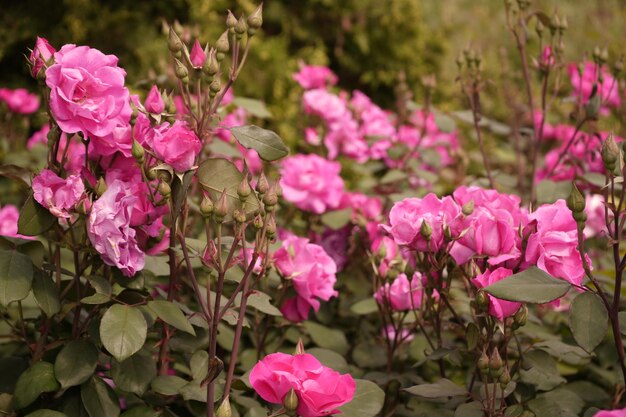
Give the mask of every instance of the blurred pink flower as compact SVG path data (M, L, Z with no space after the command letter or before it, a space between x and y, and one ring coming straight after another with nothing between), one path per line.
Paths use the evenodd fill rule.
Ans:
M37 111L40 103L37 95L30 93L25 88L20 88L13 90L6 88L0 88L0 101L5 103L10 111L19 114L31 114Z
M300 68L299 72L293 74L293 79L299 83L301 87L308 90L309 89L323 88L329 85L335 85L338 81L337 77L329 68L322 66L315 66L305 65Z

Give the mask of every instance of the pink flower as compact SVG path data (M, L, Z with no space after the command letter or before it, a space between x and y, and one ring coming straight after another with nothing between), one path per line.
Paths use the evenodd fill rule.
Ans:
M549 45L544 48L544 49L540 57L540 59L539 64L541 68L546 69L547 69L553 65L554 65L555 60L554 55L552 51L552 49Z
M399 333L396 330L393 325L389 324L380 329L382 334L387 340L395 341L397 336L398 338L397 342L408 342L414 339L414 335L411 330L406 328L402 328Z
M376 220L382 213L382 201L377 197L369 197L364 194L355 192L344 192L339 209L340 208L352 208L354 212L352 217L353 221L357 221L359 216L363 217L367 220Z
M297 296L287 299L284 303L280 310L283 315L285 319L295 323L299 323L308 319L311 307L307 301L303 297Z
M346 105L345 101L338 96L329 92L322 88L305 91L303 98L304 108L306 113L315 115L321 117L324 121L329 122L340 120L342 118L350 115Z
M295 155L284 159L282 163L280 184L283 189L284 198L301 209L318 214L322 214L328 210L339 207L344 190L344 184L340 175L341 165L336 162L331 162L313 153L308 155Z
M394 204L389 215L390 226L382 225L383 229L387 231L398 245L405 246L423 252L436 252L444 246L444 229L449 226L452 236L458 235L458 219L462 210L450 196L439 199L434 193L430 193L423 198L408 198ZM425 239L419 231L424 221L432 230L432 234L429 240Z
M156 85L153 85L144 103L144 107L149 113L156 114L160 114L164 111L165 105L162 97Z
M45 169L39 173L32 181L33 196L35 200L45 207L55 216L59 218L70 218L70 212L83 196L85 189L82 179L79 175L70 175L66 179L62 179L51 170Z
M395 311L400 311L415 310L420 308L422 299L422 277L420 273L416 272L410 282L405 273L400 274L391 284L387 283L374 294L374 297L379 304L388 304L391 309Z
M320 307L320 300L327 301L338 294L333 287L336 281L337 266L333 260L324 250L321 246L310 243L308 239L291 235L284 240L281 247L273 254L274 264L278 272L284 277L291 280L298 297L302 299L297 302L305 302L317 312Z
M135 237L136 231L130 226L133 208L138 197L132 195L125 183L116 180L109 184L105 192L92 206L87 225L88 236L95 249L99 252L104 263L119 268L125 276L130 277L143 268L145 263L145 255L138 247Z
M36 41L35 46L31 52L29 59L31 66L31 73L34 78L36 78L41 69L44 68L53 56L56 51L45 38L37 37Z
M25 236L18 234L18 230L19 210L13 205L8 204L0 209L0 236L19 238L31 240L35 239L35 237Z
M105 55L98 50L84 46L78 46L70 44L64 46L54 54L55 64L48 68L46 72L46 84L51 89L50 96L50 107L53 115L61 129L67 133L81 132L87 137L104 137L112 133L117 126L128 125L132 111L129 102L129 93L124 85L125 71L117 66L118 58L113 55Z
M124 157L132 157L132 132L133 130L130 124L128 124L115 126L111 132L104 136L92 136L92 139L89 143L89 154L90 158L98 158L102 156L110 156L119 151Z
M293 79L299 83L302 88L307 89L313 89L326 87L328 85L335 85L338 81L337 77L329 68L322 66L312 66L306 65L301 67L299 72L293 74Z
M160 134L155 134L152 145L157 157L167 163L178 172L183 172L192 168L196 157L200 152L202 145L195 133L189 129L186 123L181 121L176 121L171 127Z
M525 265L535 265L555 277L563 279L575 285L580 285L584 275L584 271L580 254L577 248L578 244L578 235L576 223L564 200L559 200L552 204L545 204L529 215L529 227L536 223L536 232L529 237L525 254Z
M393 239L387 236L377 236L373 241L371 245L371 249L373 254L378 255L382 249L384 252L384 257L380 260L380 264L378 266L378 271L381 276L385 277L387 273L393 264L399 252L398 248Z
M605 213L604 197L598 194L586 194L585 211L587 217L586 226L584 230L585 237L599 236L607 233ZM608 211L610 220L612 217L611 211Z
M20 88L13 90L5 88L0 88L0 101L5 103L10 111L19 114L31 114L37 111L39 107L39 99L37 95L29 93L26 89Z
M574 64L569 65L567 69L572 87L574 91L574 96L581 99L583 103L587 103L591 95L594 85L598 80L597 66L592 62L588 61L584 63L582 77L578 70L578 66ZM621 102L619 91L618 84L611 74L603 68L601 70L603 78L603 82L599 84L597 93L601 99L603 104L613 107L618 107Z
M202 47L197 39L196 39L192 48L190 55L190 59L191 63L194 68L201 68L206 60L206 55Z
M626 408L618 410L610 410L612 411L606 410L602 410L593 415L595 416L593 417L626 417Z
M281 404L289 391L293 388L298 400L297 414L302 417L317 417L335 414L340 412L337 408L351 401L357 388L355 382L350 374L342 375L335 371L322 365L313 355L308 354L290 355L282 353L274 353L267 356L256 364L251 371L249 378L251 385L262 398L271 404Z
M488 294L489 300L489 314L501 321L515 314L521 305L521 303L502 300L496 298ZM488 270L482 274L473 279L472 282L477 288L483 288L495 283L513 274L512 271L505 268L501 267L492 271Z

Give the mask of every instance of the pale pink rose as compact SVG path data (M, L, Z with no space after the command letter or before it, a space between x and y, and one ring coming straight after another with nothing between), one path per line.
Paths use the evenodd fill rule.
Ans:
M578 244L578 233L576 223L564 200L559 200L552 204L545 204L529 215L529 227L535 224L536 232L531 234L528 240L525 255L525 265L535 265L556 278L560 278L576 285L580 285L585 274L580 254L577 248Z
M388 305L394 311L401 311L416 310L420 308L422 300L422 275L417 271L413 276L410 281L404 273L398 275L391 284L387 283L376 292L374 296L379 305Z
M596 84L598 80L597 66L591 60L584 63L582 78L579 72L577 64L570 64L567 69L573 91L574 96L581 99L583 103L587 103L591 95L594 84ZM619 93L619 86L617 82L609 72L602 68L603 82L599 84L597 93L601 99L603 104L612 107L618 107L621 103L621 99Z
M131 226L132 211L138 197L132 195L126 184L118 180L109 183L107 189L101 197L93 203L88 219L87 226L88 237L105 264L118 267L125 276L130 277L143 268L145 263L145 255L139 248L135 238L136 232Z
M202 68L203 65L206 59L206 55L197 38L193 45L190 55L190 60L193 67L197 69Z
M19 212L18 208L13 205L8 204L0 209L0 236L19 238L31 240L35 240L35 237L25 236L18 234L18 228Z
M47 64L51 59L56 51L45 38L37 37L35 45L31 53L29 58L29 62L31 66L31 73L34 78L36 78L41 69L47 66Z
M293 78L303 89L312 89L323 88L329 85L335 85L338 80L337 76L327 67L321 66L315 66L305 65L300 68L299 72L293 74Z
M183 172L192 168L194 164L195 160L201 149L202 144L194 132L188 128L187 123L180 121L176 121L172 126L160 134L155 134L153 141L153 148L157 157L171 166L178 172Z
M124 85L126 72L117 66L118 58L113 55L105 55L97 49L69 44L64 46L54 54L55 64L46 69L46 83L50 90L50 109L60 128L67 133L81 132L87 137L105 137L113 132L116 127L129 124L132 112L129 102L129 92Z
M285 199L303 210L310 211L317 214L321 214L329 210L339 207L344 191L344 185L343 180L340 176L341 165L336 162L332 162L314 154L304 155L300 154L285 158L282 162L280 184L283 190L283 195Z
M337 408L351 401L357 388L355 382L350 374L342 375L335 371L322 365L313 355L308 354L290 355L282 353L274 353L267 356L256 364L251 371L249 377L250 383L256 392L266 401L273 404L281 404L289 391L294 388L298 401L297 414L302 417L319 417L339 413Z
M307 239L291 235L284 240L281 247L273 255L274 264L278 272L284 277L291 280L294 288L298 296L317 312L320 307L320 300L327 301L339 294L333 288L336 281L337 266L333 260L324 250L321 246L311 243Z
M156 85L153 85L145 100L144 105L145 109L150 113L155 114L161 114L165 108L165 104L161 95Z
M111 133L104 136L92 136L89 145L89 157L92 159L98 159L103 156L110 156L118 152L127 158L132 156L132 133L134 128L129 124L115 126Z
M452 237L459 235L459 220L461 209L451 197L447 196L440 200L434 193L429 193L423 198L408 198L394 204L389 215L390 226L382 225L383 229L387 231L398 245L405 246L423 252L436 252L444 246L444 229L449 226ZM430 227L433 232L429 240L425 239L420 232L423 221Z
M61 178L51 170L44 169L40 174L33 178L32 185L34 199L43 206L47 208L55 217L67 219L71 217L70 213L83 196L85 189L82 179L79 175L70 175L65 179Z
M622 409L616 410L602 410L596 413L593 417L626 417L626 408Z
M19 114L31 114L37 111L40 103L37 95L29 93L26 89L20 88L13 90L6 88L0 88L0 102L4 102L11 112Z
M505 318L513 315L517 312L521 305L521 303L498 299L488 294L489 300L489 314L502 322ZM471 282L478 288L483 288L493 284L513 274L512 270L501 267L492 271L488 270L474 278Z

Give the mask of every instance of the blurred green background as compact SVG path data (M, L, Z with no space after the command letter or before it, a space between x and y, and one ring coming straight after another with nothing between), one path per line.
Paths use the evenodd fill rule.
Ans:
M288 137L292 132L290 127L299 110L301 91L290 77L300 62L328 65L339 75L341 88L362 90L384 107L394 107L394 86L401 71L405 73L408 85L418 103L422 96L420 78L433 73L438 78L434 103L442 109L465 108L456 83L456 55L469 44L484 54L486 78L494 92L484 105L497 114L506 100L497 92L500 83L519 83L519 74L513 72L503 78L504 60L510 60L513 68L517 59L512 37L505 29L504 2L499 0L290 0L266 0L264 14L264 29L255 40L250 59L236 86L235 94L265 100L274 115L275 128ZM230 1L220 0L101 0L33 0L15 1L1 0L0 5L0 86L36 88L36 83L29 76L24 57L38 35L45 37L57 48L66 43L86 44L120 57L120 65L127 69L130 88L145 89L161 74L166 72L168 56L164 31L165 24L178 20L189 29L190 40L197 36L202 43L213 42L224 29L225 11L229 8L237 15L251 12L257 4L251 0ZM621 55L625 31L626 2L618 0L573 1L535 0L531 7L568 16L570 30L566 33L565 54L568 61L579 60L596 45L607 45L613 57Z

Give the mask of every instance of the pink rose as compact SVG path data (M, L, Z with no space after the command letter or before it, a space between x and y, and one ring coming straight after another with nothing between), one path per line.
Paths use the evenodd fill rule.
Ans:
M314 154L307 155L296 155L286 158L282 161L280 185L283 189L283 195L286 200L296 205L298 208L318 214L322 214L328 210L339 207L344 190L344 184L340 175L341 165L336 162L332 162Z
M422 299L422 277L420 273L416 272L410 282L405 273L398 275L391 284L387 283L374 294L374 297L379 304L387 304L394 311L401 311L416 310L420 308Z
M304 301L317 312L320 307L320 300L327 301L338 294L333 288L336 281L337 268L335 262L324 250L321 246L310 243L308 239L291 235L284 240L281 247L273 254L274 264L278 272L284 277L291 280L298 297L303 298L297 302Z
M125 276L130 277L143 268L145 263L145 255L138 247L135 237L136 232L131 226L132 211L138 197L132 195L126 184L116 179L110 184L105 192L92 206L87 225L88 236L95 249L99 252L104 263L119 268Z
M351 375L347 374L342 375L335 371L322 365L313 355L308 354L290 355L282 353L274 353L267 356L256 364L250 372L249 380L255 391L266 401L273 404L281 404L289 391L293 388L298 400L297 414L302 417L316 417L339 413L337 408L351 401L357 388L355 382Z
M53 115L61 129L67 133L81 132L87 137L104 137L112 133L115 128L121 125L128 125L132 111L129 102L129 93L124 84L126 72L117 66L118 58L113 55L105 55L97 49L69 44L64 46L54 54L55 64L46 70L46 83L50 90L50 107Z
M597 67L591 60L584 63L582 75L579 73L577 64L570 64L567 69L570 79L571 85L574 91L574 96L581 99L583 103L587 103L591 95L592 90L598 79L597 75ZM603 68L601 68L603 78L603 82L599 84L597 93L604 104L613 107L618 107L621 102L619 91L618 84L611 74ZM602 113L606 113L607 109L601 110Z
M618 410L610 410L612 411L606 410L602 410L593 415L595 416L593 417L626 417L626 408Z
M316 88L318 89L309 90L304 93L303 98L304 108L306 113L318 116L327 122L336 121L350 115L344 100L338 96L329 92L322 88Z
M36 41L35 46L31 52L29 60L31 67L31 73L34 78L36 78L41 69L44 68L51 59L56 51L45 38L37 37Z
M489 314L501 321L505 318L513 315L517 312L521 305L521 303L502 300L496 298L488 294L489 300ZM500 267L492 271L488 270L482 274L473 279L472 282L477 288L483 288L493 284L507 277L512 275L512 271L508 269Z
M190 60L193 67L197 69L202 68L203 65L206 59L206 55L202 47L197 39L196 39L192 48L190 55Z
M376 220L382 213L382 201L377 197L371 197L361 193L355 192L344 192L339 208L349 208L353 209L352 220L356 222L360 215L367 220Z
M186 123L181 121L176 121L173 125L164 131L154 135L152 146L157 157L171 166L178 172L183 172L192 168L196 158L200 151L202 146L201 142L193 131L189 129Z
M62 179L51 170L45 169L32 180L32 186L34 199L49 210L53 215L59 218L70 218L70 212L83 196L85 189L82 179L79 175L70 175L66 179Z
M414 339L414 335L411 330L406 328L402 328L399 333L398 333L393 325L389 324L381 328L381 333L387 340L394 341L398 338L397 342L408 342Z
M145 100L144 105L145 109L150 113L155 114L160 114L165 110L165 105L162 97L156 85L153 85Z
M384 255L380 261L378 267L378 271L381 276L385 277L387 273L394 263L400 263L396 259L399 252L398 248L393 239L387 236L378 236L373 241L371 245L372 254L378 255L382 249L384 251Z
M383 229L387 231L398 245L405 246L423 252L436 252L444 246L444 229L449 227L452 236L458 235L458 219L462 210L450 196L439 199L434 193L430 193L423 198L408 198L394 204L389 215L390 226L382 225ZM423 221L429 226L432 232L429 240L425 239L420 231Z
M20 88L13 90L5 88L0 88L0 101L5 103L10 111L19 114L31 114L37 111L39 107L39 99L37 95L29 93L26 89Z
M326 87L328 85L335 85L338 81L337 77L329 68L322 66L312 66L306 65L301 67L299 72L293 74L293 79L298 82L303 89L313 89Z
M18 234L18 230L19 210L13 205L8 204L0 209L0 236L19 238L31 240L35 240L35 237L25 236Z

